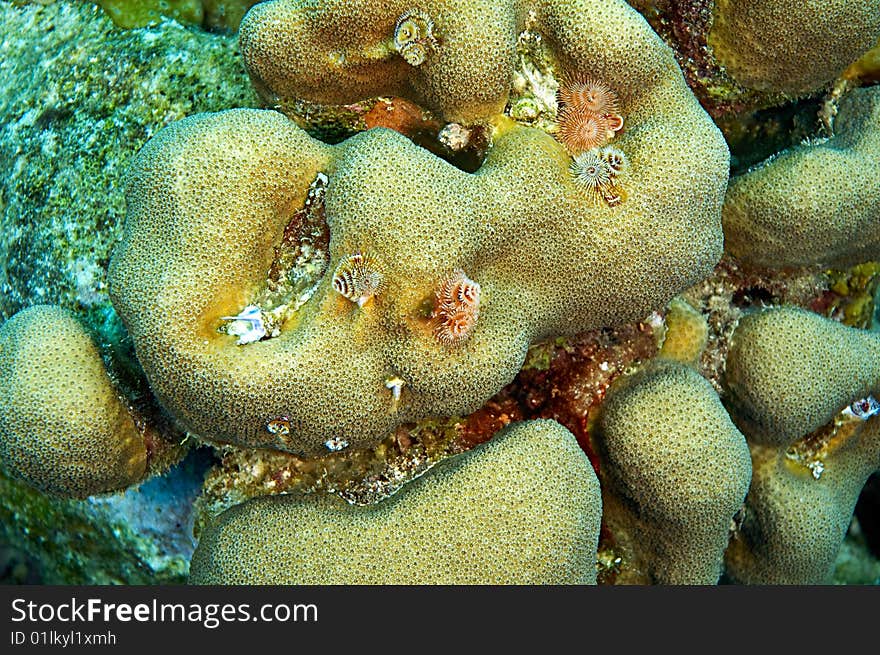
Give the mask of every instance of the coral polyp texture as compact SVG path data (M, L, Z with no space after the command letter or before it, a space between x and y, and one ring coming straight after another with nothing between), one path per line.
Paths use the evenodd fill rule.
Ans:
M840 267L880 258L880 101L880 87L853 90L841 100L839 113L834 123L835 135L828 140L798 145L769 159L748 172L731 179L724 205L723 216L726 249L746 263L766 267L799 266L817 264Z
M613 5L655 51L646 62L655 75L647 88L632 89L626 97L630 128L614 142L628 155L627 202L613 208L595 206L570 176L566 151L547 133L500 120L493 147L477 173L467 174L389 129L372 129L331 147L311 138L279 112L240 110L193 116L168 127L142 150L129 175L126 232L110 264L110 296L130 332L154 393L185 428L209 439L307 453L321 452L326 440L337 437L356 447L375 444L395 425L432 416L471 413L516 375L533 341L639 319L709 272L721 254L720 205L726 183L728 154L721 136L693 99L665 48L626 5ZM384 279L381 292L360 308L335 291L326 271L309 298L281 324L279 336L243 346L219 328L222 316L236 316L260 290L286 227L302 208L319 173L329 179L324 200L332 272L355 253L368 253ZM459 268L481 287L478 317L465 339L437 340L433 331L432 304L451 267ZM290 417L290 434L267 431L266 424L277 416ZM395 376L404 382L399 398L393 397L384 381Z
M328 2L269 2L257 4L245 17L240 29L241 50L255 87L269 98L303 98L319 102L340 104L379 95L407 96L443 113L450 122L472 122L503 110L513 69L518 26L511 0L493 0L477 3L422 2L415 6L406 0L393 0L376 5L375 0L332 0Z
M394 46L396 20L414 7L409 1L393 0L379 4L369 0L334 0L318 3L289 0L276 0L256 5L245 17L240 30L242 53L254 84L272 103L295 97L323 103L349 103L379 95L398 95L410 98L439 113L446 121L467 124L482 121L504 109L513 76L517 39L527 19L549 44L568 80L598 79L619 96L622 113L639 112L647 98L659 101L658 90L670 101L681 75L672 55L636 12L621 0L558 0L466 2L435 0L418 3L419 14L431 19L431 32L436 42L420 65L411 66ZM689 122L689 113L679 106L674 111L685 123ZM648 102L660 114L668 113Z
M876 0L715 0L713 23L707 37L715 56L738 83L753 89L783 93L794 96L816 91L837 78L846 68L874 45L880 37L880 2Z
M0 327L0 461L8 471L37 488L53 495L80 498L99 493L123 489L141 480L146 470L147 454L144 440L106 371L100 354L91 337L73 314L59 307L40 305L21 311Z
M727 572L736 582L763 584L813 584L827 582L865 481L880 465L880 418L871 417L872 402L880 381L880 335L847 327L800 309L784 307L764 310L744 317L734 333L725 379L732 414L748 439L752 457L753 474L740 525L725 555Z
M869 476L880 467L880 419L876 418L840 427L830 442L818 451L820 467L808 467L794 459L789 449L776 449L752 444L753 477L746 503L742 525L725 554L726 570L732 579L745 584L822 584L828 582L837 556L853 515L857 500Z
M594 584L602 502L597 477L571 433L554 421L532 421L512 425L498 434L492 441L441 465L381 504L363 507L348 505L336 498L277 496L253 500L224 512L201 539L192 561L190 582L202 584Z
M785 445L818 429L855 400L880 392L880 337L875 333L848 327L808 311L788 307L770 309L745 316L736 328L727 360L724 382L735 419L752 441L774 446Z
M751 466L746 440L732 422L713 387L692 368L678 362L657 360L630 376L619 379L610 388L601 410L596 438L602 455L603 521L613 534L619 552L625 552L633 568L644 574L633 582L671 584L715 584L719 579L733 517L740 508L749 486Z

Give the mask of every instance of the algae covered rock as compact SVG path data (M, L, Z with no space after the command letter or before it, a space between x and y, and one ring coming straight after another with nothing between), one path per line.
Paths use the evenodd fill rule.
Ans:
M186 25L195 25L214 30L236 31L247 10L259 0L96 0L97 4L102 7L109 17L120 27L131 28L143 27L160 23L163 19L170 18Z
M0 327L0 460L10 472L37 488L54 495L82 498L94 494L122 489L140 480L145 473L147 454L143 439L106 372L100 353L85 330L71 313L54 306L36 306L19 313Z
M125 30L117 28L99 7L87 2L60 2L46 3L0 3L0 86L5 90L0 109L0 167L5 172L0 182L0 318L4 319L29 305L53 302L83 313L109 308L105 270L112 248L121 233L124 211L123 175L140 147L165 124L194 112L257 104L232 37L185 29L171 20L149 29Z
M835 135L827 140L798 145L767 160L744 174L731 179L724 204L723 219L726 249L747 264L775 268L817 264L840 267L880 258L880 105L880 87L854 90L842 99L835 123Z
M838 77L847 67L875 44L880 36L880 4L875 0L715 0L714 19L709 35L709 42L717 58L740 84L753 89L800 95L818 90Z
M735 427L711 385L689 366L673 361L656 360L633 375L619 379L610 388L599 418L597 440L602 457L602 475L605 510L603 520L614 534L618 547L628 551L635 567L647 573L647 582L666 584L716 584L719 578L733 517L741 507L749 485L751 465L745 438Z
M124 209L124 190L121 179L138 149L162 126L189 113L256 104L233 37L187 29L168 19L149 29L118 29L100 8L88 2L0 2L0 86L4 91L0 107L0 207L0 323L33 304L56 303L72 310L81 322L101 334L94 339L104 353L105 344L116 354L123 331L109 304L105 274L110 252L121 232ZM27 554L29 568L44 584L147 584L179 582L185 578L193 545L186 519L203 472L186 470L154 478L123 493L75 499L40 492L4 465L0 478L0 548ZM176 433L170 444L149 425L149 475L165 469L180 453L176 446L184 436ZM71 420L55 415L27 440L30 445L57 441L71 428L85 424L78 412ZM54 473L50 468L71 446L67 444L39 466L36 476L53 484L73 478L64 466ZM64 384L68 393L83 372L65 370L42 382L50 386ZM145 383L125 377L144 396L133 399L141 410L151 410ZM89 450L82 466L104 456L108 468L114 467L113 451ZM63 343L81 342L78 328L60 330ZM45 335L40 363L54 350L54 336ZM97 361L87 359L85 374L97 368ZM89 406L88 413L97 418L108 414ZM126 479L111 482L114 488L127 485ZM76 495L88 492L76 481ZM35 400L52 399L48 390ZM120 370L116 367L110 377L115 383Z
M442 464L393 497L375 506L350 506L335 498L279 496L255 499L226 511L201 539L192 560L190 582L198 584L572 584L595 583L595 560L601 513L600 485L588 461L571 434L554 421L535 421L511 425L485 445Z

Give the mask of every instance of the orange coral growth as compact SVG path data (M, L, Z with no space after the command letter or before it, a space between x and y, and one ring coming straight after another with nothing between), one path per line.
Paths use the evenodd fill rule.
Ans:
M606 117L583 108L571 107L566 107L559 113L556 137L570 153L577 154L603 145L609 141L614 132L610 128L609 122Z
M578 107L601 115L618 114L618 99L616 94L608 87L594 79L575 79L567 79L560 87L557 94L558 101L567 107Z
M432 316L433 330L435 337L442 343L449 345L457 345L467 338L477 321L481 294L481 288L478 283L470 279L460 270L456 270L442 282L436 293L436 307Z
M607 144L623 126L623 117L619 114L617 95L610 89L594 79L566 81L559 89L557 97L562 106L558 118L557 138L571 154L577 154Z
M384 127L394 130L411 138L420 132L430 132L435 133L440 129L441 125L438 121L428 116L423 109L414 103L398 97L379 99L373 107L363 115L363 120L368 130L377 127Z

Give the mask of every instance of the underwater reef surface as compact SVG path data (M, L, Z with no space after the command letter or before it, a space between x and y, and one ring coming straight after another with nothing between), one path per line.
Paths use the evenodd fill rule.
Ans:
M24 307L41 302L58 304L81 311L97 310L108 303L105 269L113 246L118 239L124 215L123 177L139 148L162 127L191 113L256 104L236 47L236 38L186 29L171 20L147 29L119 30L95 5L71 2L18 6L4 1L0 6L2 13L2 84L0 158L5 173L2 182L2 235L0 239L0 313L5 319Z
M119 323L109 303L105 269L124 220L124 173L139 148L163 126L193 112L256 104L233 37L187 29L169 19L154 27L132 31L118 29L97 6L76 2L23 5L0 2L2 40L0 158L5 172L0 187L0 314L5 320L24 307L49 302L69 308L100 333L114 333ZM175 474L178 483L157 480L125 494L86 501L52 499L1 473L3 519L0 524L11 573L18 566L46 583L139 583L183 581L193 545L185 527L198 478ZM146 519L155 527L145 532L137 526Z
M97 0L96 2L119 27L133 28L159 24L165 19L169 18L177 21L183 25L199 26L211 31L235 32L248 8L260 0Z
M875 306L880 274L880 88L876 83L880 14L863 3L835 0L818 22L813 1L556 0L474 3L331 0L308 7L296 0L258 2L235 31L250 2L2 2L0 231L0 569L5 582L148 584L170 582L189 582L480 582L642 584L880 582L877 483L880 447L880 341ZM372 564L403 543L412 556ZM347 554L331 566L322 554L327 546ZM535 523L530 544L514 526ZM283 557L264 546L283 538Z

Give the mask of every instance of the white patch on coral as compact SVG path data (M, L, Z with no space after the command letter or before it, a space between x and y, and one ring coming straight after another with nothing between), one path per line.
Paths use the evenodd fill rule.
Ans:
M264 322L261 309L257 306L253 305L249 305L236 316L224 316L220 318L231 322L227 327L227 334L238 337L237 344L243 345L258 341L264 337L267 333Z
M349 446L349 442L343 439L337 437L333 437L335 438L328 439L324 444L327 449L332 452L337 452L343 450Z
M74 261L72 266L76 288L76 300L84 307L91 307L107 299L106 286L104 279L104 271L101 267L85 258L81 257Z
M865 398L856 400L841 412L848 417L865 421L874 416L880 413L880 401L870 395Z

